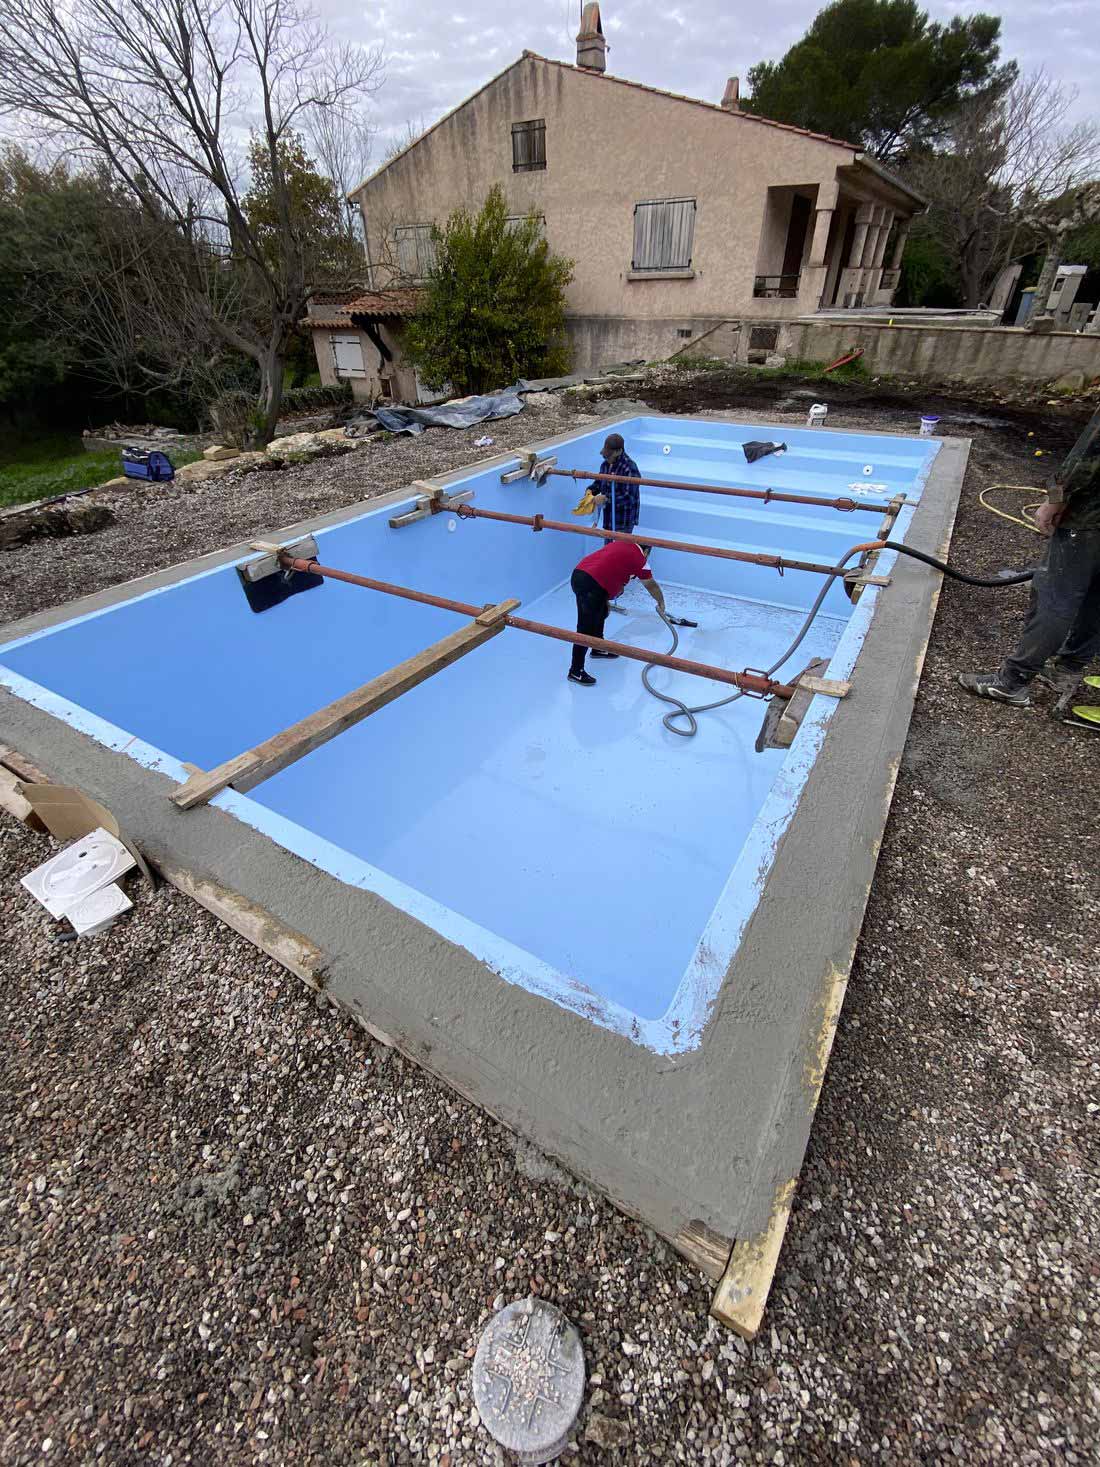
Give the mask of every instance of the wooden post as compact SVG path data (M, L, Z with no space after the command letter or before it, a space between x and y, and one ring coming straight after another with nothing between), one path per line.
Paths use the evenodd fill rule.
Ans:
M518 600L508 600L485 610L473 621L377 677L246 752L232 758L211 771L193 775L170 796L173 803L185 810L207 802L230 785L244 793L356 724L503 631L509 613L521 604Z

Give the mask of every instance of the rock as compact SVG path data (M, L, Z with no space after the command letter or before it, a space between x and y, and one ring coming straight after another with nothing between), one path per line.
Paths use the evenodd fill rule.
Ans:
M317 432L315 436L323 442L337 442L344 443L352 441L347 436L343 428L325 429Z
M238 457L240 449L226 445L213 445L203 450L203 458L208 461L215 461L231 459Z
M304 454L320 452L322 441L320 434L316 432L301 432L272 440L267 446L268 455L278 457L294 454Z
M783 354L770 354L765 357L764 366L768 368L782 368L786 366L787 359Z
M630 1436L629 1425L625 1422L616 1420L593 1411L589 1416L585 1432L585 1441L606 1450L622 1447L628 1443Z
M1057 378L1052 385L1054 391L1065 393L1074 393L1082 391L1086 382L1086 374L1080 369L1071 369Z
M198 460L184 466L177 471L176 479L182 482L201 482L218 477L228 472L231 468L236 467L236 461L214 461Z
M9 513L0 520L0 550L7 550L41 537L57 538L94 533L114 523L116 518L106 506L83 499L39 509L30 506L24 513Z

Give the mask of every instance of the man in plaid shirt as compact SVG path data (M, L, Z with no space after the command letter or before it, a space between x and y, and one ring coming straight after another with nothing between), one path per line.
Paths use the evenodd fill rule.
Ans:
M592 486L594 502L603 508L602 523L604 529L633 534L639 518L640 508L640 495L638 485L595 481ZM603 461L600 472L640 479L640 471L637 465L625 452L625 443L621 434L613 433L608 435L601 451Z

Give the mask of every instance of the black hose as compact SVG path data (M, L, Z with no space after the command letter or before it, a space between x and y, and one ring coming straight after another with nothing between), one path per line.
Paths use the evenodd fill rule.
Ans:
M982 578L969 575L954 568L939 559L899 542L885 541L885 548L907 555L933 567L949 577L969 585L984 588L996 588L1023 583L1033 579L1034 569L1016 573L1006 573L994 578Z

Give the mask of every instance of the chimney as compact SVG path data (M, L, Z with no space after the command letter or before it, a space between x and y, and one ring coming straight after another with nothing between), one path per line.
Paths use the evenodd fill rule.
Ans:
M589 0L583 8L579 32L577 36L577 67L601 73L605 72L607 44L603 34L598 0Z
M720 105L724 110L733 111L739 110L739 80L738 76L732 76L727 81L724 94Z

